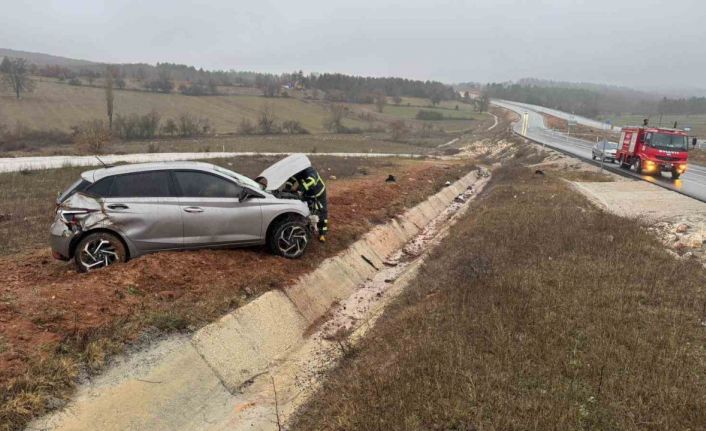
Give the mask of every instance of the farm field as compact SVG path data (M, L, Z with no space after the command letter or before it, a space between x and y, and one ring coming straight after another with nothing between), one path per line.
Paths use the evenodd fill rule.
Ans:
M231 133L237 131L238 125L243 118L255 121L260 110L267 105L271 106L277 120L299 120L303 127L314 133L326 131L321 123L327 114L325 107L317 103L295 98L268 98L252 95L187 96L176 93L163 94L140 91L115 90L115 115L145 114L155 109L163 118L174 118L186 113L199 117L207 118L218 133ZM69 132L71 127L82 121L105 117L105 94L103 88L83 86L74 86L45 79L36 83L36 89L31 93L26 93L19 101L7 92L0 93L0 123L11 126L19 122L33 129L58 129ZM363 126L362 122L345 119L347 126Z
M317 153L346 152L424 154L435 151L436 147L453 139L455 134L438 133L432 137L397 142L389 139L389 135L384 132L348 134L335 134L325 133L305 135L238 135L234 134L186 138L157 138L149 140L123 141L115 139L102 150L102 154L121 154L167 152L216 152L220 151L235 152L300 152ZM27 150L19 150L2 152L2 157L46 156L67 155L83 155L74 145L50 145ZM483 129L484 122L476 129Z
M199 138L164 139L157 141L140 141L117 143L113 144L112 149L118 152L134 153L145 152L150 143L161 152L213 151L246 152L308 152L312 153L345 152L402 153L417 154L425 154L434 149L436 145L449 141L451 137L432 139L416 144L386 140L384 133L376 134L324 134L312 135L226 136Z

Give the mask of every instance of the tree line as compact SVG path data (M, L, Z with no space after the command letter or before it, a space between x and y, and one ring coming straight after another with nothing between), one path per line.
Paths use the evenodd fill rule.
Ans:
M695 97L687 98L671 99L664 97L659 103L657 109L657 113L663 114L684 115L691 115L706 114L706 97Z
M23 59L14 59L6 58L3 62L15 63L21 61L26 77L25 82L30 82L29 75L35 75L65 81L72 85L81 85L85 82L92 86L97 79L104 77L106 67L110 68L114 85L117 89L125 89L127 80L137 83L145 90L162 93L170 93L176 90L183 94L197 96L218 94L218 86L249 86L259 88L266 97L288 96L288 90L313 90L322 92L328 100L337 102L360 103L374 103L382 97L390 97L397 100L405 96L431 99L432 104L456 98L455 92L452 87L437 81L426 81L389 77L370 77L354 76L337 73L305 74L301 71L289 73L275 74L229 70L215 70L211 71L181 64L170 63L144 64L118 64L110 65L100 64L72 67L53 65L38 67L29 63Z
M555 83L547 81L531 80L523 80L516 83L492 83L482 87L485 94L491 97L544 106L588 117L598 118L602 115L619 114L628 113L650 115L660 114L683 115L691 115L706 114L706 97L676 98L664 97L660 99L657 95L645 93L620 87L601 86L594 84L587 84Z

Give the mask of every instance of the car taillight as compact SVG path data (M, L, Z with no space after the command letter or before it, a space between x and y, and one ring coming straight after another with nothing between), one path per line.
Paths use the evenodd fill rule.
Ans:
M96 211L95 210L85 209L63 209L59 208L57 211L63 221L69 225L73 225L77 224L79 217L85 215Z

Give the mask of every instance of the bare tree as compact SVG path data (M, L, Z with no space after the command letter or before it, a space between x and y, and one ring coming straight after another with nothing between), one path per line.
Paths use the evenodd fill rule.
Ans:
M328 130L332 132L337 133L341 132L344 128L342 121L345 115L346 111L346 106L342 104L330 104L330 114L324 121L324 125Z
M34 82L30 77L30 73L29 66L26 60L21 58L15 58L5 57L0 65L0 72L2 75L2 82L16 94L16 98L20 99L22 92L31 92L34 88Z
M476 99L475 98L476 110L479 112L484 112L488 111L490 103L490 99L487 93L484 92L481 96Z
M172 118L168 118L165 123L165 124L161 129L161 133L166 135L173 136L179 129L176 123Z
M74 127L74 143L79 151L90 154L100 153L106 144L110 142L110 131L102 120L94 120L88 121Z
M432 106L436 106L437 105L442 101L442 97L439 93L435 91L430 97L430 100L432 104Z
M256 130L257 130L256 127L250 119L243 117L239 123L237 129L239 134L246 135L251 135L255 134Z
M379 91L374 94L373 99L374 97L374 103L378 112L382 113L387 102L387 97L385 93L381 91Z
M273 134L276 130L275 117L273 109L270 104L265 104L260 111L257 119L259 133L264 134Z
M114 103L114 97L113 90L114 80L113 71L109 66L106 70L105 87L105 95L109 128L112 130L113 121Z
M391 139L394 141L401 141L409 134L409 129L406 123L402 120L396 120L390 123L390 127Z

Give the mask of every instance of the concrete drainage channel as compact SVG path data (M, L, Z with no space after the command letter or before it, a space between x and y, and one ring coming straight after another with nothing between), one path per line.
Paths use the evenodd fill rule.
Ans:
M446 235L449 226L468 208L467 203L489 180L487 171L477 169L386 224L376 227L342 253L323 262L321 266L286 289L267 292L251 302L198 331L194 336L175 336L157 343L148 349L121 360L103 375L80 388L75 398L64 410L35 421L28 426L28 430L194 430L277 430L318 386L321 374L335 364L350 343L356 343L372 325L387 303L401 292L415 274L428 251ZM312 328L316 328L312 334L305 333Z

